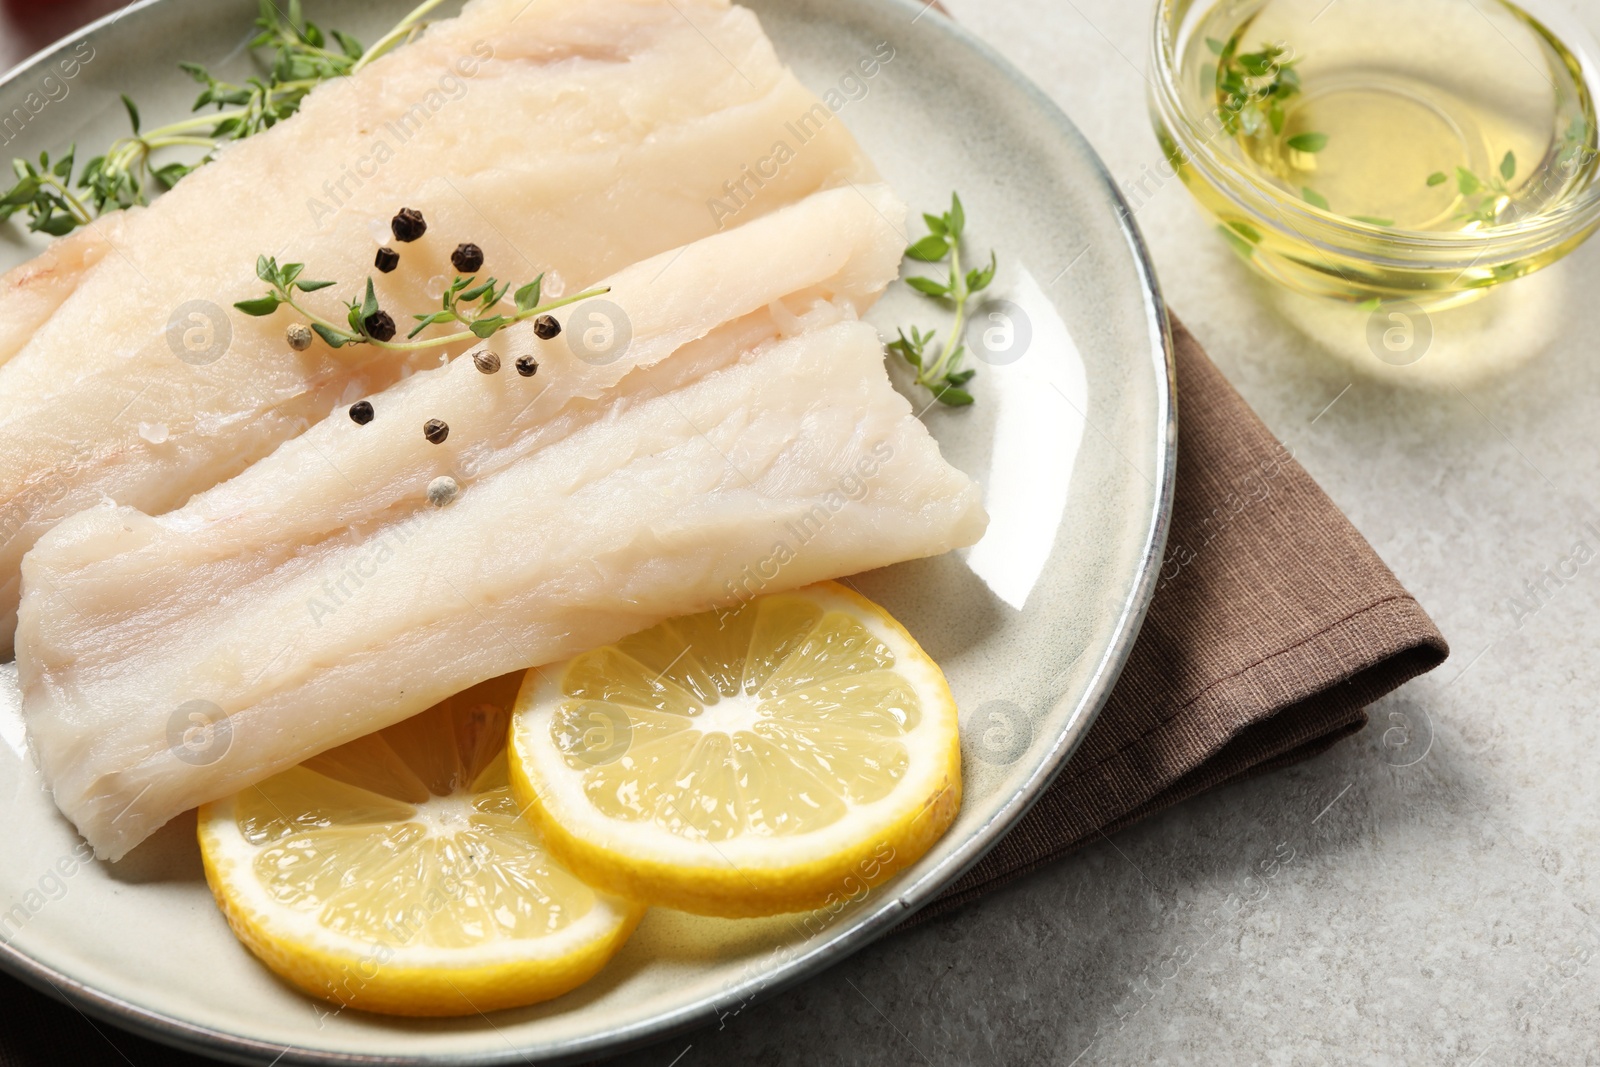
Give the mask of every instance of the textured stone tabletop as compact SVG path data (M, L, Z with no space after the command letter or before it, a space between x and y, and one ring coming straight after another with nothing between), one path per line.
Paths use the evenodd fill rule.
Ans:
M1460 1065L1600 1063L1600 782L1595 697L1600 677L1600 532L1596 348L1600 243L1592 242L1561 264L1462 311L1433 316L1430 350L1408 368L1381 364L1366 346L1366 316L1288 301L1251 276L1205 222L1178 181L1163 178L1145 107L1149 4L1114 0L946 0L953 14L1040 84L1080 126L1134 204L1168 299L1231 380L1429 610L1455 650L1448 664L1373 707L1369 730L1312 762L1195 800L1038 873L958 913L890 937L816 979L713 1028L617 1062L683 1067L718 1063Z

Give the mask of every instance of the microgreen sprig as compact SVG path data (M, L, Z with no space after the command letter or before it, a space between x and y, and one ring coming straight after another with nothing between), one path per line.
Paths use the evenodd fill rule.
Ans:
M224 144L258 134L298 111L306 95L324 81L351 74L406 41L422 27L424 16L444 0L425 0L369 49L338 29L323 30L303 16L300 0L289 0L286 13L272 0L260 0L255 35L248 44L252 50L272 50L267 73L238 85L215 78L204 66L186 62L179 66L203 87L192 111L215 110L142 132L139 110L128 96L121 97L133 132L115 141L105 153L88 160L74 179L76 145L54 162L44 152L36 163L20 158L12 163L18 182L0 197L0 221L25 210L31 230L59 236L88 223L103 212L147 203L154 187L164 191L213 158ZM181 147L204 149L197 160L156 165L151 157L162 150Z
M988 287L996 273L996 258L992 250L988 266L962 272L961 245L966 219L960 197L953 193L950 211L942 215L923 214L930 233L907 248L905 255L916 261L934 263L949 261L947 281L919 275L905 279L908 285L919 292L952 305L956 315L948 337L936 353L929 348L937 339L936 330L923 331L912 325L909 336L901 329L898 340L887 345L917 371L916 384L928 388L938 401L949 406L971 405L975 398L963 388L977 374L974 369L960 369L966 350L962 340L970 297Z
M419 323L402 343L373 336L367 324L381 311L372 278L368 277L363 295L345 302L347 312L345 325L338 324L304 307L295 294L313 292L336 284L331 281L303 279L304 263L278 264L274 257L258 256L256 274L270 289L259 298L236 302L234 306L245 314L260 317L273 314L281 306L287 306L304 316L313 331L334 349L353 344L367 344L394 351L415 351L488 337L510 325L610 291L608 287L599 287L567 297L541 302L542 274L513 293L514 312L506 315L495 311L511 287L492 278L480 283L473 277L456 277L442 297L441 310L411 316ZM463 331L415 340L427 326L455 321L468 327Z

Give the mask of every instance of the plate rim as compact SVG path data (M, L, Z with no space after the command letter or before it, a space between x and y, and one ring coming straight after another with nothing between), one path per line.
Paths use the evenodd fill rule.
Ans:
M765 999L836 964L878 940L976 866L1025 815L1050 787L1089 731L1123 671L1153 599L1172 519L1177 457L1177 383L1171 322L1148 248L1125 199L1101 157L1062 108L1007 58L944 12L937 2L925 5L914 0L860 0L916 14L914 21L932 14L937 25L1033 102L1045 120L1082 150L1117 211L1116 224L1130 250L1140 284L1157 393L1158 469L1153 511L1147 515L1138 578L1117 619L1114 634L1070 716L1044 760L952 854L883 901L861 922L814 948L723 992L719 999L746 1004ZM707 1004L691 1005L624 1028L565 1041L551 1047L512 1046L488 1056L449 1053L399 1057L282 1046L166 1015L99 990L0 940L0 970L85 1014L170 1046L243 1064L270 1063L372 1067L461 1067L523 1063L536 1052L544 1063L558 1064L623 1053L707 1024ZM137 0L44 46L0 77L0 89L22 78L68 45L168 0Z

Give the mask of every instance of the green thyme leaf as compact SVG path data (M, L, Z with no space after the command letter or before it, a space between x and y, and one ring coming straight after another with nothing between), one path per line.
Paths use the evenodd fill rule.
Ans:
M991 259L987 267L970 271L967 275L966 282L968 291L975 293L987 288L992 281L996 272L997 266L995 254L991 251Z
M312 323L311 328L331 347L337 349L356 339L351 337L321 323Z
M1435 172L1427 178L1426 183L1430 188L1444 183L1448 180L1448 176L1443 172Z
M38 194L40 187L40 182L38 178L30 176L21 179L0 201L0 205L11 206L23 205L32 202Z
M518 289L514 295L514 304L520 312L536 307L540 301L543 274L542 273L531 282Z
M1483 184L1475 174L1464 167L1456 167L1459 193L1464 196L1470 196L1479 190Z
M1245 71L1252 76L1263 76L1272 69L1276 57L1266 52L1256 52L1237 56L1236 60Z
M1499 171L1503 180L1510 181L1516 172L1516 159L1513 151L1507 151L1502 160L1499 166Z
M1221 56L1225 46L1223 42L1211 37L1207 37L1204 41L1213 54Z
M272 314L279 307L281 302L275 294L269 294L260 298L236 302L233 306L242 312L251 316L260 317Z
M1253 245L1243 239L1228 226L1218 223L1217 229L1239 255L1247 259L1253 256L1254 249Z
M911 366L921 368L924 342L907 338L903 329L898 331L899 340L888 345L889 350L898 352ZM912 329L913 337L917 336L917 329L913 325Z
M925 262L936 262L941 261L949 254L950 242L944 234L931 234L922 238L906 249L906 255L913 259Z
M1308 203L1322 210L1326 211L1330 210L1329 202L1320 194L1309 187L1304 187L1302 190L1303 199Z
M1326 146L1329 139L1326 134L1318 133L1303 133L1288 139L1287 146L1294 150L1314 154L1323 150Z
M67 213L57 213L46 216L37 222L31 228L37 231L46 233L52 236L61 236L71 231L78 225L77 220Z
M931 296L940 297L948 296L951 290L948 286L934 279L921 276L913 276L905 280L913 289Z
M381 309L376 297L373 280L369 275L366 284L365 293L360 308L360 316L364 320L374 315Z
M1252 244L1258 244L1262 239L1262 235L1256 228L1242 221L1234 220L1227 224L1230 229Z

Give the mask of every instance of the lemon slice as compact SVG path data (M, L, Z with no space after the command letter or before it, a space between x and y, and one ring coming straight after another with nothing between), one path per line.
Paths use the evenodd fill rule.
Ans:
M563 663L528 672L517 701L510 744L512 785L554 853L590 884L624 897L707 915L738 917L811 909L854 896L919 858L955 819L961 788L957 709L942 673L911 636L879 606L833 582L754 600L737 609L678 618Z
M529 1004L562 994L593 976L629 936L643 909L593 891L551 857L513 799L508 783L505 744L508 713L520 676L513 675L479 685L401 724L339 748L200 810L199 836L208 882L236 935L276 973L304 990L344 1006L401 1015L459 1015Z

